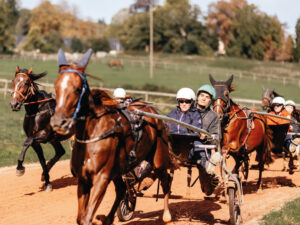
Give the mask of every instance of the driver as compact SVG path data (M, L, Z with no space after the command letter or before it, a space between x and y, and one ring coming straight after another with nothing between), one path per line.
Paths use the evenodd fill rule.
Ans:
M197 107L198 111L201 115L203 129L211 134L215 135L219 135L219 121L217 113L211 110L211 106L216 97L216 91L211 85L205 84L200 87L197 91ZM211 150L197 149L196 148L195 153L199 154L201 161L199 165L198 164L199 175L201 186L202 191L207 195L211 195L214 191L219 182L218 178L214 175L214 167L209 171L207 170L210 163L209 164L210 159L214 158L216 162L215 163L220 161L221 155L217 152L211 157ZM212 144L207 138L207 136L202 134L200 139L202 143L207 144Z

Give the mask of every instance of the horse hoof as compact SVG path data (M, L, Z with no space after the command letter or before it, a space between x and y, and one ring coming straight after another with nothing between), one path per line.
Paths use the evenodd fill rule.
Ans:
M51 184L47 184L47 186L46 184L44 190L47 192L51 192L53 189Z
M25 167L21 168L23 169L16 169L16 176L20 176L24 175L25 171Z
M289 170L289 174L291 175L295 173L294 172L293 170Z
M163 221L165 224L169 224L170 223L172 219L171 215L169 211L165 211L167 212L164 212L163 217Z

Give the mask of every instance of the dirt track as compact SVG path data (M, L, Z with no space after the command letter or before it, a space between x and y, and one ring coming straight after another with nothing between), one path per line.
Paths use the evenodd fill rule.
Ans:
M0 169L0 210L1 214L0 219L0 224L6 225L7 224L15 225L22 224L26 225L57 224L63 225L76 224L77 203L76 190L76 180L71 176L69 168L69 161L63 161L55 165L50 174L53 187L53 191L49 193L42 190L42 182L40 181L41 169L38 164L26 165L26 172L24 176L20 177L15 177L15 167L4 168ZM257 193L255 187L256 180L258 176L258 171L254 170L250 170L250 176L244 190L243 219L245 224L258 224L257 218L275 208L279 207L286 202L300 196L300 171L296 171L292 176L285 172L281 172L282 164L281 159L277 159L263 174L264 189L263 192ZM198 182L191 189L191 196L200 200L170 200L170 208L173 219L173 224L179 225L218 224L227 224L229 219L229 212L225 198L221 196L218 200L204 200L204 196L200 190L200 186ZM115 218L115 224L139 225L162 224L161 219L163 204L162 200L155 201L155 199L147 198L138 198L136 209L133 220L122 223ZM177 195L184 195L186 192L186 167L176 171L173 185L172 186L172 194ZM115 195L112 183L108 189L105 197L96 214L100 215L108 213ZM156 193L156 187L155 183L146 193ZM196 178L197 171L193 171L192 181ZM93 219L96 224L100 223L97 219Z

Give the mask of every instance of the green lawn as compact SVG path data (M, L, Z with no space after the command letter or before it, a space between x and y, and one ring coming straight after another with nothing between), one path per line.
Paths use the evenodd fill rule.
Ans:
M299 225L300 223L300 198L298 198L293 201L287 203L279 210L273 211L268 214L264 216L260 222L260 225Z
M25 113L23 109L19 112L13 112L10 107L9 103L11 99L7 96L5 100L2 94L0 96L0 105L1 103L0 112L0 163L0 167L5 166L17 164L16 163L23 146L26 136L23 130L23 120ZM53 157L55 153L53 147L49 144L42 144L42 149L43 147L46 159L49 159ZM25 159L25 163L38 161L37 155L31 147L27 151ZM63 143L66 153L63 157L65 159L70 157L70 152L67 141Z

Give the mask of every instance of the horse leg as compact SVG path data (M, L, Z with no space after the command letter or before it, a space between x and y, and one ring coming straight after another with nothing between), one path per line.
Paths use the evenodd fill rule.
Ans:
M90 190L89 198L87 199L84 197L80 207L82 208L82 204L86 209L84 213L81 213L81 216L76 220L79 221L79 224L83 224L88 225L86 224L91 224L92 222L93 217L104 196L106 190L110 180L108 179L109 175L109 174L103 172L101 172L105 170L103 168L99 173L94 176L93 181L93 185ZM111 223L105 223L108 224L112 224L112 220ZM80 211L77 212L80 213Z
M50 144L54 147L55 151L55 156L47 162L47 165L46 163L48 174L50 170L54 165L60 158L62 156L65 154L65 151L63 147L60 142L53 142ZM41 179L43 182L44 180L44 174L43 172Z
M79 177L78 182L77 192L78 204L77 222L77 224L85 224L83 223L82 222L82 217L83 219L86 212L86 208L89 200L90 192L91 187L84 181L82 181Z
M25 172L25 167L23 165L24 160L27 149L32 145L33 139L32 137L29 137L25 140L22 151L18 159L18 164L16 170L16 175L18 176L22 176Z
M45 185L44 189L47 191L52 191L52 185L50 183L49 179L49 175L46 164L46 161L44 157L43 151L40 144L39 144L33 141L32 146L38 156L41 166L42 167L45 180Z
M258 166L259 168L259 177L257 183L257 190L261 190L261 191L263 190L262 185L262 173L264 169L264 165L265 161L263 160L264 156L261 152L260 154L261 151L257 151L258 156L259 160Z
M294 172L293 170L295 169L294 160L293 160L294 158L292 154L288 149L284 148L284 152L285 152L287 156L288 154L289 160L289 164L288 162L289 167L288 172L289 170L289 174L293 174Z
M112 207L108 215L105 219L103 223L103 225L108 225L113 223L115 213L122 199L124 198L126 190L126 185L121 177L118 177L113 180L115 187L116 194L116 198Z
M164 206L163 219L164 223L168 223L171 222L172 218L169 208L169 200L170 192L171 188L172 178L167 172L165 169L160 169L156 171L157 176L161 182L162 190L163 188L164 198Z

